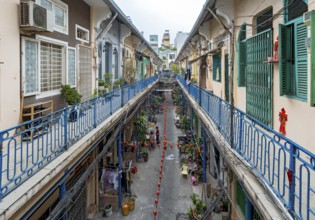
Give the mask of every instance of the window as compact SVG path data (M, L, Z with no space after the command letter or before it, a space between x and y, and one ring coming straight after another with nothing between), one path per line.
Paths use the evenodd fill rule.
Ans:
M24 50L23 63L24 69L23 67L24 73L23 75L24 79L24 93L27 94L33 94L38 92L39 91L38 80L39 82L38 69L38 42L30 39L27 39L23 41L24 45Z
M308 11L308 1L306 0L286 0L285 3L285 8L286 6L285 13L285 21L288 22L292 20L301 16L303 16L304 13Z
M270 8L266 10L259 15L257 16L256 23L257 27L256 28L256 32L259 33L263 32L264 31L272 28L273 22L273 18L272 20L273 14L273 10L274 9Z
M76 25L76 39L81 41L88 42L89 42L89 30L86 29L78 25Z
M52 11L55 17L54 24L54 30L65 34L68 34L68 7L66 4L59 0L36 0L36 3L40 4L43 7L50 11Z
M38 39L22 38L23 53L22 62L23 82L24 92L26 96L40 94L40 97L60 93L61 84L68 84L74 88L76 85L76 52L75 48L66 47L68 43L41 36L37 36Z
M221 56L217 54L218 55L214 55L212 56L213 66L213 80L219 82L221 82Z
M68 48L68 65L67 80L67 84L68 84L73 87L77 86L76 85L76 67L75 63L76 59L76 50L73 48Z
M238 37L238 43L237 41L238 47L238 86L240 87L244 87L246 84L246 24L243 24L240 29L240 31Z
M280 69L280 95L284 95L304 101L307 101L308 83L307 68L308 70L307 49L305 43L307 36L307 28L303 21L302 17L295 19L285 25L279 24L279 53L280 61L279 65Z
M41 63L40 61L41 79L41 92L44 92L54 90L58 90L61 88L63 71L63 47L61 46L48 43L44 42L41 42L40 49L41 50L40 54Z

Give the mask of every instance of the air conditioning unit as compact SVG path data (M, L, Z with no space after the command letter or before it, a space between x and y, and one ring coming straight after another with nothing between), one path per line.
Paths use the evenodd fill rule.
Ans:
M25 0L20 2L20 28L26 31L46 31L53 32L54 22L53 24L54 20L53 12L50 11L32 1L28 0Z
M315 11L313 10L314 11L309 11L304 13L303 16L303 20L305 25L310 26L311 24L311 17L315 15Z

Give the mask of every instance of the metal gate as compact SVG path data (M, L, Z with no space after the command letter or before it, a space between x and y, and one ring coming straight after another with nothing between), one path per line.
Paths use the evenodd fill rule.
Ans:
M264 62L269 58L267 57L272 57L273 53L272 47L273 42L272 31L273 30L269 29L254 36L246 40L246 65L246 111L247 113L268 126L272 126L272 81L273 71L272 64Z

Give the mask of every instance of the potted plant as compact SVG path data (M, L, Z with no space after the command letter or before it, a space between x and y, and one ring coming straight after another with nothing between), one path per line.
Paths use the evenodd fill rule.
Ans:
M202 201L196 193L194 193L190 195L190 197L193 203L193 205L189 207L188 213L187 214L189 215L190 219L192 219L196 220L201 219L202 216L206 210L207 207L205 203L202 202Z
M68 104L69 105L73 105L77 103L80 103L81 101L81 97L82 97L77 91L75 88L71 88L70 85L61 85L61 94L64 96L65 100Z
M113 74L109 73L105 73L104 75L105 81L112 81Z
M81 97L82 97L77 91L75 88L71 88L70 85L61 85L61 93L64 97L64 98L68 105L72 106L71 110L70 111L69 120L72 121L72 122L77 120L77 112L74 105L81 102Z
M145 149L145 142L148 128L147 127L147 122L144 114L142 114L138 116L136 123L136 131L138 135L139 143L138 143L140 147L141 157L144 159L145 163L148 159L148 156L147 149Z

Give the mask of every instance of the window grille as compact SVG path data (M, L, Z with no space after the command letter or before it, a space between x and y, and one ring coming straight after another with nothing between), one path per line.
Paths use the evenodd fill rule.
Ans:
M42 42L40 46L41 70L41 92L49 91L54 90L58 90L61 88L63 67L62 69L63 63L63 47L61 46L56 45L48 43Z

